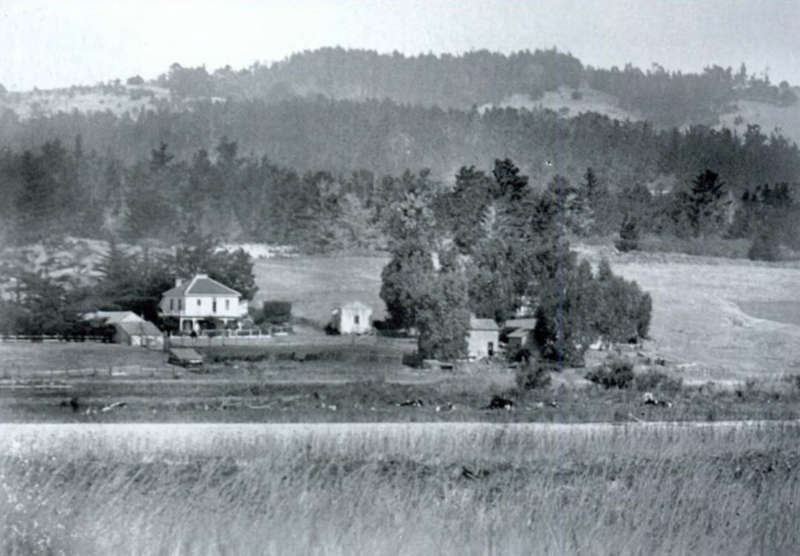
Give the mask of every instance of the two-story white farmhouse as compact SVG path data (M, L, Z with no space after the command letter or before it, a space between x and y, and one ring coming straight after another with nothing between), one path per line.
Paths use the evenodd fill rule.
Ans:
M205 274L198 274L188 281L177 279L175 287L163 293L159 308L162 318L177 318L179 322L179 331L185 332L200 331L200 321L217 320L227 326L230 322L237 322L248 314L248 300L242 300L240 293L210 278Z

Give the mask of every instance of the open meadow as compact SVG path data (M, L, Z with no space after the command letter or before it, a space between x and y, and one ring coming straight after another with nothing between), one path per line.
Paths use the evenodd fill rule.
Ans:
M0 534L6 554L121 555L323 554L328 555L605 555L793 555L800 541L800 426L777 424L535 426L451 425L131 425L89 426L5 425L0 428Z
M580 255L596 264L602 255L607 256L616 272L628 279L635 280L652 295L654 302L651 340L644 345L648 351L681 366L686 381L698 383L710 380L742 381L753 378L774 377L800 372L800 268L797 263L761 263L744 260L657 253L619 253L604 247L580 245L578 249ZM384 315L385 308L379 296L381 271L388 259L375 257L273 259L259 262L256 267L260 298L283 299L293 301L295 314L324 325L337 302L359 299L373 305L377 319Z

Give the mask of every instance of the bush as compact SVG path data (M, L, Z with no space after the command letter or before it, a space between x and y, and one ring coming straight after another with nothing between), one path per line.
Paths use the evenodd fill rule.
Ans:
M578 90L573 90L571 94L572 101L573 100L577 101L583 99L583 94Z
M518 368L515 378L517 387L521 390L539 390L548 388L552 384L551 369L540 361L531 361Z
M615 245L619 251L626 252L634 251L638 249L639 235L639 231L637 223L635 219L626 216L619 232L620 238L615 241Z
M607 389L615 388L624 389L629 388L633 383L635 376L633 370L634 366L633 362L625 358L616 357L606 362L601 366L591 370L585 376L586 379Z
M661 371L650 369L645 372L637 375L634 380L634 386L637 391L645 392L646 391L660 391L667 394L674 395L678 393L682 388L683 384L682 378L678 377L673 377Z
M402 356L402 364L409 367L416 368L422 368L423 359L422 355L416 351L412 353L407 353Z
M632 240L619 238L614 243L616 248L621 252L629 252L638 250L638 240Z

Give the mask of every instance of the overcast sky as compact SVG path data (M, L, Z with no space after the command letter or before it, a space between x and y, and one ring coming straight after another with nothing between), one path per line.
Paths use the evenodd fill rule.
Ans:
M463 52L482 48L504 52L555 46L576 55L586 64L602 67L631 63L647 69L656 61L670 70L697 71L710 64L736 67L744 61L750 73L768 71L773 83L785 80L800 86L800 0L257 0L0 0L0 83L13 90L87 84L140 74L148 80L166 71L174 61L186 66L204 65L210 70L227 65L237 68L281 59L293 52L335 45L417 54L423 52Z

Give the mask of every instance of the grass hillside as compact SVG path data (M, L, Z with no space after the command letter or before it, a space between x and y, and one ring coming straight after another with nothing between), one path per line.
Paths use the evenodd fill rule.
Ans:
M509 108L533 110L538 109L546 109L554 111L566 118L574 117L583 113L594 112L612 119L637 121L643 118L633 111L620 108L618 100L614 96L588 88L575 89L567 87L561 87L558 91L545 93L541 98L533 100L529 95L514 95L496 105L501 108ZM488 109L492 105L486 105L481 109Z
M745 101L738 101L736 111L720 116L720 127L724 126L733 129L742 134L746 131L748 125L759 125L764 132L771 132L778 128L781 134L791 141L800 144L800 103L784 107L774 105L761 102Z
M293 302L293 316L309 319L322 326L329 322L331 311L341 304L352 301L361 301L373 307L373 318L382 319L385 314L385 306L380 297L381 271L389 259L382 257L340 257L336 258L294 258L261 260L256 263L255 268L259 291L255 300L256 306L265 300L280 300Z
M742 379L752 376L779 374L800 368L800 305L796 304L800 279L800 267L795 263L772 264L738 260L670 254L650 254L640 253L622 254L607 253L615 271L626 278L635 280L652 295L654 304L650 348L676 362L687 363L686 376L689 380ZM762 310L757 319L742 309L755 301L763 308L769 308L769 302L779 303L783 308L794 303L798 314L797 324L789 324L785 314L775 313L772 321L770 312ZM597 248L580 250L589 260L598 261L600 253Z
M118 116L127 112L134 113L144 110L155 110L160 102L170 101L170 94L168 90L153 86L131 86L120 85L116 86L78 87L70 89L36 90L18 93L11 93L0 97L0 113L7 109L12 111L22 119L44 116L49 116L76 111L80 113L101 112L109 111Z

